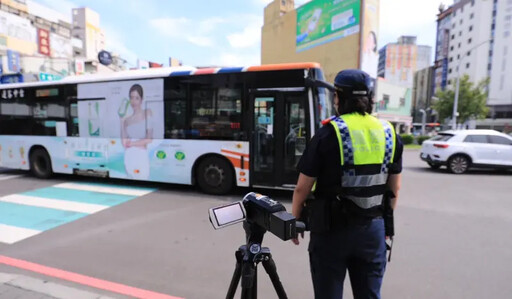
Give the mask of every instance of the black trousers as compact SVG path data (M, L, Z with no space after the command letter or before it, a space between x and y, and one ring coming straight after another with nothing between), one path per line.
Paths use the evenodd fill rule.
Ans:
M346 273L348 271L353 292L354 299L380 299L380 290L386 265L386 252L384 222L380 217L361 224L351 224L333 231L325 233L311 233L311 240L309 246L310 264L315 296L316 299L343 299L343 286Z

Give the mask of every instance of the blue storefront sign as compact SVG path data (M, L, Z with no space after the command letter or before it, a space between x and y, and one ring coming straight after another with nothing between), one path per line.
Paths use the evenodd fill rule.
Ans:
M23 75L19 74L13 74L11 75L0 75L0 83L3 84L21 83L24 82L23 77Z
M10 73L19 73L21 69L20 62L20 53L12 50L7 50L7 72Z

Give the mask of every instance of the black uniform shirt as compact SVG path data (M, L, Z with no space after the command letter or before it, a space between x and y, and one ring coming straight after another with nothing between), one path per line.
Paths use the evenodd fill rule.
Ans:
M334 127L329 123L320 128L308 144L297 166L298 171L308 176L317 178L315 193L315 197L334 200L335 199L341 184L342 169L341 165L339 144ZM399 174L402 170L402 161L403 145L398 134L396 134L395 145L395 152L393 162L395 166L389 169L389 174Z

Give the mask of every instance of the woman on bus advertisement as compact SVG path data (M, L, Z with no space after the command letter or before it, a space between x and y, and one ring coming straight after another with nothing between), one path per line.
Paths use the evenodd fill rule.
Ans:
M124 158L124 163L127 175L131 178L138 179L148 179L150 172L150 165L149 156L147 151L147 147L152 141L153 137L153 114L152 109L143 109L144 93L142 86L138 84L133 84L129 90L129 101L124 99L118 111L121 119L121 132L122 144L125 149ZM130 116L126 116L129 104L133 112Z

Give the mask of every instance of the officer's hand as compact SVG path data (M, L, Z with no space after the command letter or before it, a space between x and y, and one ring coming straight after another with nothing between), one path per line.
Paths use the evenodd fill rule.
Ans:
M299 245L300 243L299 238L293 238L292 241L295 245ZM300 233L301 238L303 239L304 237L304 233L302 233L304 232Z

